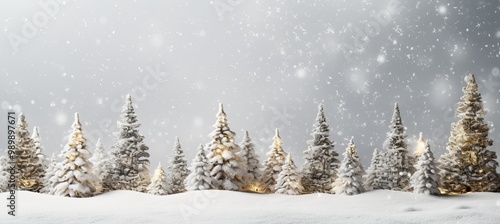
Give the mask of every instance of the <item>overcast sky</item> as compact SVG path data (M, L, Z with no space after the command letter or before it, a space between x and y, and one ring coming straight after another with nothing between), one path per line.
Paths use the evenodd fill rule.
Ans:
M66 143L74 113L78 111L92 149L97 137L101 137L107 150L114 142L113 132L126 94L132 94L142 133L150 150L153 167L160 161L165 164L172 150L175 136L179 136L189 162L194 156L198 144L210 142L208 135L212 130L219 101L224 103L231 129L237 133L237 142L241 141L243 130L248 130L257 145L262 161L268 149L275 128L280 128L285 151L291 152L298 165L303 163L302 153L306 148L319 103L323 102L336 151L343 153L349 138L353 136L363 163L367 168L373 149L382 148L395 102L399 103L411 150L419 132L423 132L437 156L444 152L457 102L462 94L465 74L476 74L488 113L486 120L492 124L490 136L494 141L493 150L500 154L500 131L494 127L500 125L500 0L472 1L433 0L429 1L331 1L317 0L295 1L241 1L213 0L191 1L180 0L128 1L76 1L70 0L50 5L40 4L51 0L4 1L0 3L0 61L1 109L4 114L9 110L25 112L30 127L39 126L46 154L59 153ZM2 148L6 146L6 128L0 128Z

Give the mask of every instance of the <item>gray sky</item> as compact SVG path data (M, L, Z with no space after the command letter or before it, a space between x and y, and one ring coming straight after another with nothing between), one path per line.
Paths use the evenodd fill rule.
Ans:
M198 144L208 142L219 101L223 102L232 129L240 142L243 129L247 129L255 140L263 160L275 128L280 127L285 151L291 152L298 165L303 163L302 153L306 148L316 113L318 103L323 102L337 152L343 153L350 136L354 136L362 162L367 166L373 150L381 147L387 133L394 103L399 102L410 143L414 142L422 131L438 156L444 152L456 104L459 100L466 73L475 73L488 111L486 120L491 123L491 137L495 142L492 149L499 153L500 132L495 128L499 124L500 104L500 0L478 1L326 1L320 0L298 1L244 1L230 5L227 0L185 1L176 0L166 1L80 1L66 0L64 4L45 6L39 2L56 2L47 0L11 1L0 1L0 23L3 29L0 39L1 110L5 113L10 109L26 113L30 127L39 126L46 153L59 152L65 144L74 113L79 112L91 146L97 136L102 136L106 149L114 143L112 133L126 94L132 93L143 136L150 149L153 168L158 161L165 163L172 150L175 136L179 136L189 161L193 158ZM0 128L0 136L6 136L6 128ZM1 139L3 149L6 145L5 138Z

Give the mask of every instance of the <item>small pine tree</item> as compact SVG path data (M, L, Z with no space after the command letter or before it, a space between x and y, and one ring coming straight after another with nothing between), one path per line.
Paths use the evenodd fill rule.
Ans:
M159 164L155 171L151 181L151 184L148 186L147 191L149 194L158 195L167 195L169 191L168 188L167 179L161 163L159 163Z
M298 195L302 193L304 189L301 183L301 179L296 167L289 153L286 157L285 162L280 172L276 181L275 189L275 193L281 194L292 195Z
M150 183L149 164L149 149L144 143L144 136L139 133L139 128L141 124L138 121L132 102L131 96L127 95L125 104L123 107L118 126L119 130L116 134L116 142L112 147L113 150L111 154L111 167L105 178L104 183L109 190L132 190L141 192L145 192L147 187Z
M387 139L385 143L385 147L387 151L385 157L385 173L387 174L387 188L397 191L410 191L411 187L409 179L414 170L412 163L413 159L408 154L406 139L405 128L403 125L398 105L396 102L390 127L390 131L387 135Z
M451 125L451 135L448 142L447 147L448 152L442 155L439 160L442 180L441 186L445 193L462 193L474 191L494 191L499 181L499 175L496 171L498 165L496 152L486 149L494 143L488 136L489 132L489 126L484 120L486 113L484 109L481 95L478 91L478 87L474 75L470 74L466 79L467 85L463 89L464 96L462 96L455 114L460 120Z
M230 130L228 126L228 122L222 104L220 104L216 123L212 126L216 129L209 135L212 138L211 142L207 144L207 148L208 152L207 156L210 166L209 168L212 179L212 183L216 189L233 190L239 190L243 187L245 183L243 179L245 172L244 168L238 155L240 148L237 144L234 143L234 139L235 133Z
M60 163L60 168L51 179L53 183L51 194L68 197L88 197L93 196L96 191L94 184L98 180L92 171L92 164L88 159L93 155L88 151L86 141L79 118L79 114L75 112L75 120L72 126L72 132L69 136L69 140L61 153L63 159Z
M44 178L48 162L45 155L43 153L45 150L41 143L41 138L40 136L38 127L34 126L33 133L31 138L33 139L35 150L34 148L35 155L38 159L38 163L37 168L35 172L39 174L42 181ZM43 186L43 180L42 182L42 188Z
M305 161L302 172L302 182L306 193L311 193L320 192L324 193L331 190L331 185L337 177L336 170L337 172L339 160L337 159L338 154L334 149L334 141L330 140L329 128L323 110L323 106L321 103L318 107L318 112L312 135L313 139L308 141L308 149L304 151L305 157Z
M200 145L197 153L191 164L191 172L185 180L185 186L188 191L214 189L211 182L212 180L210 176L208 160L205 154L205 150L203 146L204 145Z
M170 166L168 168L168 173L167 178L169 194L173 194L185 192L186 190L184 183L185 179L189 175L189 171L187 168L187 162L184 158L184 154L181 147L178 136L176 139L174 146L174 150L172 158L170 162Z
M1 156L0 157L0 192L6 192L8 189L8 171L7 173L8 166L7 157L3 155Z
M18 120L16 129L15 134L16 135L15 142L15 152L17 159L15 166L16 174L17 186L19 190L23 190L37 192L43 187L43 169L40 169L40 160L36 152L35 144L29 133L28 129L28 124L23 113L20 113Z
M435 162L434 156L431 151L430 146L428 142L426 142L424 152L420 154L419 161L415 166L416 172L412 175L411 179L411 183L414 190L414 193L430 195L440 195L439 185L440 179L439 171Z
M41 190L40 192L46 194L51 194L52 186L53 186L53 182L51 182L51 179L59 169L58 165L60 164L56 161L56 157L55 153L53 153L50 159L49 161L48 159L48 165L46 171L46 173L43 180L44 186Z
M363 168L359 166L360 164L357 158L358 158L356 147L352 138L344 154L344 158L340 167L338 175L339 175L335 182L332 185L332 193L339 195L352 195L359 194L365 192L365 189L363 185L363 180L362 176L364 172Z
M255 152L255 146L252 142L252 140L249 136L248 131L245 131L242 142L240 144L242 148L240 154L240 158L246 169L246 173L245 178L246 183L245 190L254 191L259 191L260 182L262 177L262 172L261 170L262 166L259 160L259 156Z
M99 181L95 183L95 184L97 191L96 193L101 193L110 190L106 188L107 185L103 183L110 167L110 162L108 154L105 151L100 138L97 141L93 155L89 160L93 165L93 173L95 174Z
M367 174L365 178L365 182L364 186L366 190L382 189L381 184L381 180L378 175L380 172L383 166L383 159L382 154L377 150L379 149L375 149L373 153L372 159L370 165L370 166L367 171Z
M286 155L282 147L282 142L281 138L279 134L279 129L276 129L275 135L273 138L273 143L270 147L271 150L267 153L267 159L264 166L262 185L261 187L264 192L275 192L274 186L276 185L276 181L284 163L285 163Z

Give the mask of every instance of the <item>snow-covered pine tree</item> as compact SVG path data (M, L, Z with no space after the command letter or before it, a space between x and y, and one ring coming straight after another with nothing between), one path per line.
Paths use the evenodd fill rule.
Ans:
M405 128L403 125L398 105L396 102L390 127L390 131L387 135L387 138L384 146L387 151L385 157L385 172L387 175L387 187L392 190L401 191L410 191L411 187L409 179L414 170L412 163L413 159L409 155L407 147Z
M415 165L416 171L411 177L411 182L413 189L413 193L432 195L440 195L439 185L440 179L439 171L436 164L433 153L431 151L430 146L428 142L426 142L424 151L420 155L418 163Z
M155 170L154 174L151 180L151 182L147 189L148 194L159 195L167 195L169 191L167 182L167 178L164 171L162 166L160 162L158 166Z
M246 175L244 176L245 180L245 185L244 189L251 191L259 191L260 182L262 177L262 172L261 170L262 166L260 162L259 157L255 152L255 146L252 142L252 140L249 136L249 132L245 130L242 142L240 144L241 147L240 158L244 166L246 171Z
M383 167L383 159L382 154L377 150L379 149L375 149L371 160L370 166L367 171L366 174L364 186L366 190L382 189L380 182L382 182L378 175Z
M88 159L93 155L88 151L86 141L79 118L79 114L75 112L75 119L72 125L72 131L68 138L68 142L65 146L60 155L63 159L60 163L60 168L51 179L53 186L51 192L51 194L68 197L92 197L96 191L94 184L98 180L92 171L92 164Z
M138 121L132 102L131 96L127 95L125 104L123 107L118 126L119 131L116 134L116 142L112 147L112 151L110 160L111 167L105 178L104 183L109 190L132 190L141 192L145 192L147 187L150 183L149 164L149 149L144 143L144 136L139 133L140 124Z
M230 130L226 116L222 104L220 104L216 123L212 126L216 129L209 135L212 138L211 142L207 144L207 149L208 153L207 156L210 166L209 168L213 186L217 189L234 190L239 190L243 187L245 183L243 179L245 172L244 167L238 155L240 148L237 144L234 143L234 139L235 133Z
M36 153L35 144L29 133L28 129L28 124L23 113L20 113L18 119L17 125L15 133L16 136L15 141L15 152L17 159L15 166L17 183L18 190L22 190L38 192L43 186L43 173L40 168L40 160Z
M35 172L39 175L41 180L42 180L41 186L43 189L43 181L48 163L46 157L43 153L45 150L41 143L41 138L39 133L39 129L36 125L33 130L33 133L31 137L32 138L34 143L35 149L34 148L35 155L38 159L38 163L37 168Z
M338 195L352 195L359 194L365 192L365 190L362 177L364 172L363 168L359 166L360 164L358 158L356 147L352 138L344 154L344 158L339 169L338 176L337 180L332 184L332 188L331 192Z
M51 179L59 169L58 165L60 164L56 161L56 157L55 153L53 153L50 159L49 161L48 159L48 164L45 175L43 181L43 188L39 191L42 193L46 194L50 194L53 184L53 182L51 182Z
M7 157L3 155L1 156L0 157L0 192L6 192L8 189L8 175L7 171L8 167Z
M276 181L275 189L275 193L281 194L292 195L298 195L302 193L304 189L301 183L301 178L293 161L289 153L286 157L285 162L280 172Z
M212 180L210 176L208 160L206 156L204 147L200 144L198 151L195 157L192 161L191 166L191 172L185 180L185 186L188 191L214 189L211 182Z
M467 86L463 88L464 95L462 96L455 114L460 120L451 125L451 134L447 146L447 152L440 157L441 183L442 189L444 193L457 193L490 191L494 191L499 180L499 175L496 171L499 164L496 160L497 156L495 152L487 149L494 142L488 136L489 130L489 126L484 120L486 113L484 109L481 95L478 91L478 87L474 75L471 74L466 77Z
M302 171L302 183L304 187L304 193L311 193L319 192L323 193L331 191L331 185L335 180L337 176L336 173L338 168L339 160L337 159L338 154L334 149L334 141L331 140L329 132L330 130L325 117L322 103L318 107L318 111L312 134L312 139L308 141L308 149L304 153L305 162Z
M108 185L103 183L108 172L110 168L110 162L108 153L105 150L103 146L100 137L97 141L93 155L89 160L93 165L93 172L96 176L98 178L98 182L95 183L96 191L97 189L96 193L101 193L110 190L105 187Z
M276 129L272 144L270 147L271 150L267 153L267 160L265 161L261 188L262 188L264 192L270 193L275 191L274 186L276 185L276 181L284 163L285 163L286 155L282 147L282 141L279 133L279 129Z
M419 138L417 141L414 152L413 153L413 163L415 166L418 162L420 157L423 153L425 151L426 143L425 138L424 140L423 134L421 131L419 134Z
M187 168L187 162L184 157L185 157L181 147L180 142L178 137L176 137L172 158L169 166L167 170L167 179L169 194L173 194L185 192L186 190L184 183L185 179L189 175L189 171Z

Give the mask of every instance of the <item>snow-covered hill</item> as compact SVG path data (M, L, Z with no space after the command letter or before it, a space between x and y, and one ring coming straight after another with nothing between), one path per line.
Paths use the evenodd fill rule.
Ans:
M166 196L157 196L127 191L117 191L111 192L91 198L68 198L25 192L18 192L18 205L19 209L16 217L7 217L5 206L0 219L0 223L48 223L53 224L62 223L66 224L71 223L173 223L177 224L186 223L484 223L500 223L500 194L490 193L477 193L453 196L434 197L415 194L381 190L369 192L355 196L339 196L324 194L316 194L296 196L290 196L271 194L267 195L226 191L217 191L213 190L192 192ZM5 203L6 193L1 193L0 197Z

